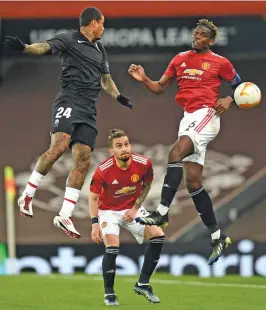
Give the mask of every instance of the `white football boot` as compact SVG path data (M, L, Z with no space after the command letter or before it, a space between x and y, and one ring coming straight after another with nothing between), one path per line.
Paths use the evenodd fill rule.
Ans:
M81 236L79 232L75 229L73 222L71 218L65 218L59 215L54 218L53 223L56 227L60 228L69 236L73 238L79 239Z
M20 209L20 211L23 216L32 218L33 217L32 202L33 197L31 197L27 195L23 195L18 198L18 205Z

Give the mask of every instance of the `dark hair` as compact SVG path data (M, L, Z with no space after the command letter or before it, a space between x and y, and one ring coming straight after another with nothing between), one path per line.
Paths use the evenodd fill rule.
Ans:
M200 19L198 23L196 24L199 26L203 26L207 28L211 31L211 37L212 39L216 39L218 33L218 29L216 25L213 22L206 19Z
M111 148L113 144L113 140L117 138L126 137L127 137L126 133L123 130L119 129L111 129L109 132L108 140L108 144L110 148Z
M79 20L80 27L89 25L93 20L99 21L103 15L101 11L94 7L88 7L83 10L80 15Z

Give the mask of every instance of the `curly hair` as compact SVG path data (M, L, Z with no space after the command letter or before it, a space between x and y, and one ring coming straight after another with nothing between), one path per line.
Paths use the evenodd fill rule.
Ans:
M200 19L198 23L196 24L199 26L203 26L211 30L211 35L212 39L216 39L218 32L218 28L213 22L206 19Z

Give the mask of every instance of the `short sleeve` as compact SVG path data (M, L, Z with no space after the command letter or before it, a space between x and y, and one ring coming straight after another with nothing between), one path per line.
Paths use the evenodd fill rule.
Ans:
M61 52L65 50L69 45L71 41L71 36L68 32L64 32L56 35L52 38L46 41L51 47L52 51L53 54L57 52Z
M233 66L231 62L228 59L224 58L222 63L220 67L220 72L219 74L221 78L225 81L230 83L234 79L235 75L237 75L236 71Z
M104 183L104 181L101 175L100 169L98 168L97 168L92 178L90 185L90 191L97 194L100 194Z
M164 73L164 75L166 75L170 77L176 77L176 55L171 61L168 66Z
M152 164L150 160L148 160L146 168L146 170L145 174L143 178L143 182L146 183L150 183L154 180L153 179L154 174Z
M109 74L110 72L108 59L106 51L103 45L99 42L97 43L96 43L99 49L102 53L103 57L102 64L102 74Z

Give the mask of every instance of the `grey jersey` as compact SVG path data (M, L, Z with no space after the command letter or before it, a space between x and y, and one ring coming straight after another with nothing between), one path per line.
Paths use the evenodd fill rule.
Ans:
M106 51L100 42L90 42L80 31L66 31L55 36L46 42L52 47L52 53L60 52L60 57L62 70L60 77L63 89L69 89L86 98L94 102L98 100L100 89L101 91L101 75L110 73L109 68Z

